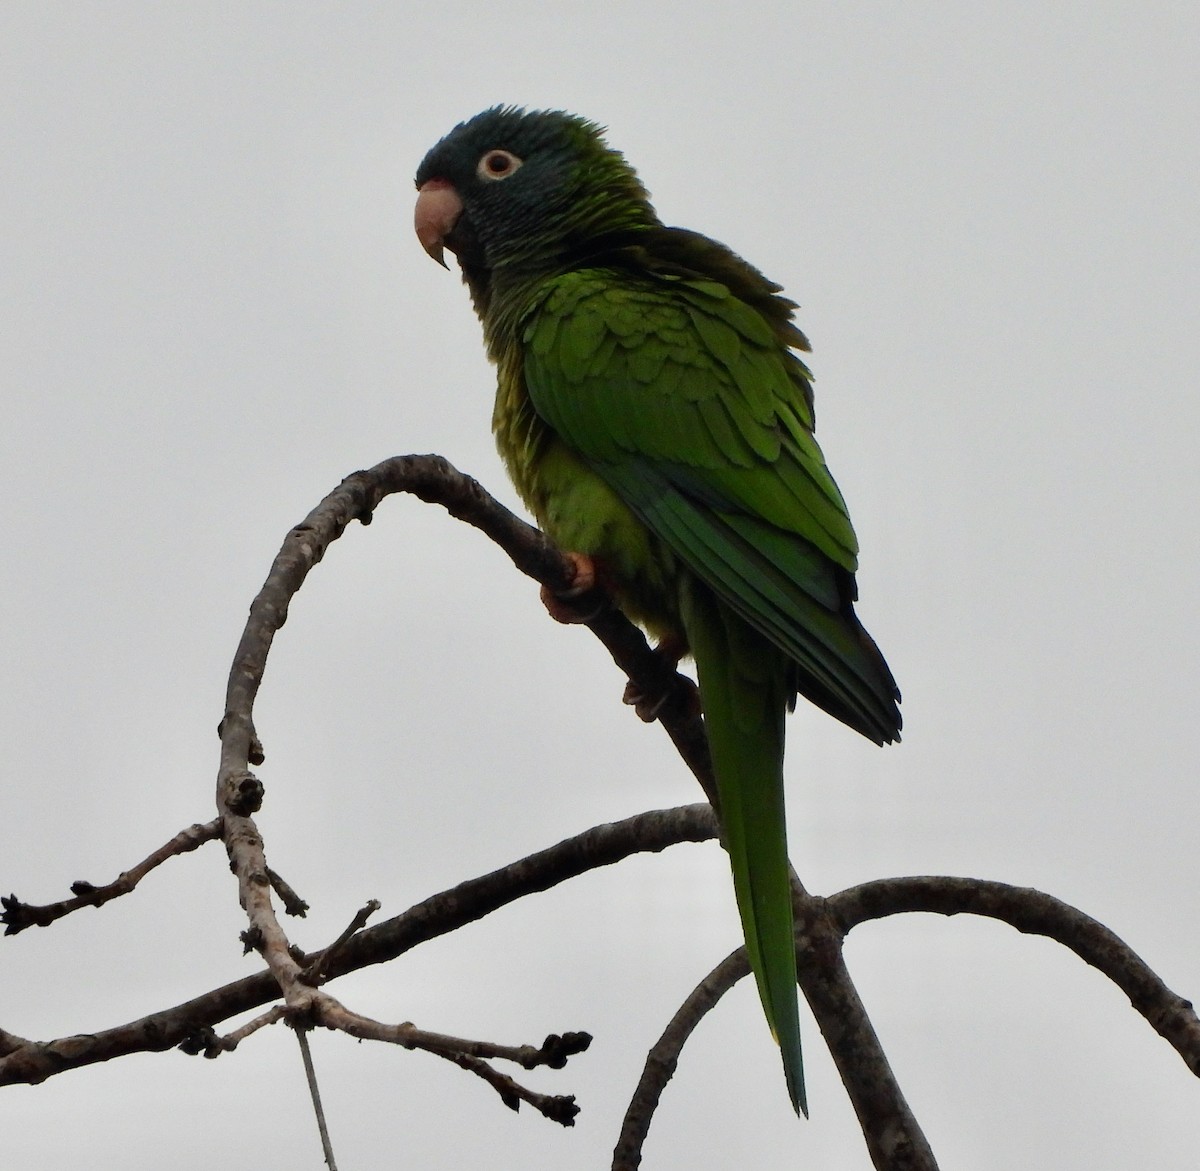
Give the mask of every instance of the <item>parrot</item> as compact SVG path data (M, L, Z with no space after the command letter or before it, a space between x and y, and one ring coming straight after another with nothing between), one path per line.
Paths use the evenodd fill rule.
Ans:
M780 1050L791 1106L807 1116L799 1021L796 956L783 782L785 717L803 697L878 745L900 739L899 690L883 656L855 614L858 540L816 438L811 373L798 354L811 349L781 288L722 243L660 220L635 169L607 140L605 127L565 111L496 106L459 123L429 150L416 171L415 231L425 251L445 267L446 248L457 258L498 377L492 424L498 450L519 496L573 567L572 595L600 585L626 616L643 627L672 666L691 655L716 787L716 814L730 863L747 956L765 1015ZM653 721L654 707L641 696L638 714Z

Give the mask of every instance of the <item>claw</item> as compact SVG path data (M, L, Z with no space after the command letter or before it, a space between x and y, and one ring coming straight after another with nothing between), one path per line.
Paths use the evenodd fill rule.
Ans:
M590 622L603 608L603 604L589 613L582 613L574 601L598 586L595 562L590 556L574 552L565 552L564 557L570 562L572 569L571 584L564 590L553 590L544 584L540 591L541 600L551 617L563 624L576 624Z
M653 649L662 666L662 687L652 694L647 694L631 680L626 685L622 699L623 703L634 707L636 713L643 722L650 723L655 721L668 701L677 693L677 687L688 685L691 702L698 706L698 690L693 682L677 673L676 669L681 658L688 653L687 643L682 635L668 635Z
M651 723L655 721L672 693L670 688L664 690L656 696L647 696L631 681L626 684L622 698L623 703L633 707L639 719L647 723Z

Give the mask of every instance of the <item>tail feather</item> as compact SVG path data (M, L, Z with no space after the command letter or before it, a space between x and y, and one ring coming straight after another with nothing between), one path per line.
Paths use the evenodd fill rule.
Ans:
M753 969L766 1018L781 1051L786 1080L794 1109L807 1116L799 1027L794 932L784 810L783 774L784 719L791 693L787 658L733 613L702 598L693 598L685 613L685 625L696 664L720 807L718 812L731 865L748 958Z

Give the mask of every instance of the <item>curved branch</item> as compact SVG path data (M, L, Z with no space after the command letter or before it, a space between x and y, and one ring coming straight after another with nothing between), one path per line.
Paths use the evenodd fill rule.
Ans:
M251 918L251 937L257 941L290 1005L301 1009L314 993L301 987L299 969L271 907L260 838L251 818L236 806L251 781L246 764L262 762L264 750L253 725L252 708L274 635L286 620L288 605L307 575L354 518L368 524L378 504L389 494L404 491L443 506L455 517L473 525L505 549L517 568L559 594L572 584L575 566L538 530L514 516L474 481L437 456L400 456L348 477L288 535L253 606L230 673L222 735L222 760L217 797L225 822L225 839L243 902ZM874 1158L889 1158L893 1167L933 1168L932 1156L889 1068L840 956L840 937L825 924L823 906L798 888L796 907L798 929L812 944L799 979L831 1048L838 1042L846 1059L835 1058L864 1128ZM639 694L664 696L654 711L714 806L716 792L702 719L692 701L692 685L650 649L643 635L596 590L575 599L581 621L602 641ZM346 957L362 942L362 934L346 946ZM854 1053L870 1055L870 1061L853 1060ZM912 1161L895 1161L907 1151Z
M647 1056L643 1071L625 1114L613 1156L612 1171L635 1171L641 1164L643 1146L666 1085L674 1075L682 1048L701 1021L727 991L750 971L744 947L732 953L707 975L685 1000Z
M371 468L351 474L289 532L253 605L230 671L223 729L231 733L251 765L261 764L265 754L252 722L251 712L273 639L286 620L290 601L328 548L355 519L368 525L381 502L390 495L403 492L442 506L454 517L475 527L503 549L518 570L554 591L566 590L573 578L574 566L540 531L505 508L477 482L437 455L407 455L390 458ZM643 694L669 696L657 714L689 767L705 786L709 786L707 745L702 724L690 701L690 685L650 649L642 633L597 590L575 599L580 613L591 616L584 622L603 643L618 666ZM231 772L240 766L232 760Z
M290 602L326 551L354 519L370 524L375 509L387 495L404 491L443 505L452 515L476 526L504 548L517 566L552 590L563 592L574 578L574 566L535 528L522 521L444 459L434 456L401 456L349 476L288 533L252 606L229 673L224 714L220 724L221 754L217 785L217 803L226 849L250 926L245 938L261 952L289 1008L300 1015L319 1010L320 992L307 982L270 898L271 882L262 837L252 816L262 802L262 786L247 767L265 760L264 748L253 723L253 709L274 638L286 621ZM589 624L640 688L665 697L660 706L663 720L703 784L708 780L706 742L689 703L691 686L650 649L641 633L613 608L602 591L590 591L575 600Z
M985 880L938 876L881 879L849 888L825 899L813 898L795 882L794 900L798 923L797 954L800 981L852 1099L877 1168L934 1167L932 1153L897 1144L906 1131L886 1123L887 1115L902 1117L908 1106L890 1099L894 1082L861 1002L840 999L853 985L829 977L832 966L841 966L841 942L854 926L902 913L973 914L993 918L1024 932L1055 940L1112 980L1129 998L1133 1006L1178 1053L1194 1074L1200 1077L1200 1022L1190 1002L1171 991L1140 957L1111 930L1083 912L1039 890ZM642 1148L666 1084L675 1073L682 1047L719 998L750 971L741 948L716 967L687 998L651 1050L625 1116L614 1155L613 1171L633 1171L640 1165Z
M826 900L843 934L858 924L881 917L906 912L926 912L947 915L967 913L1003 921L1023 933L1041 935L1062 944L1117 985L1129 998L1132 1005L1175 1050L1195 1075L1200 1077L1200 1022L1190 1002L1170 990L1159 976L1113 931L1080 910L1044 892L988 880L947 877L910 877L872 881L840 892Z
M859 1122L874 1166L884 1171L938 1171L934 1155L893 1074L873 1026L843 961L842 950L844 930L829 912L826 900L808 894L793 872L793 909L796 918L797 979L833 1058ZM651 1050L627 1111L614 1153L613 1171L633 1171L640 1165L642 1148L664 1088L674 1073L682 1047L703 1018L731 986L750 972L743 948L731 954L692 991Z

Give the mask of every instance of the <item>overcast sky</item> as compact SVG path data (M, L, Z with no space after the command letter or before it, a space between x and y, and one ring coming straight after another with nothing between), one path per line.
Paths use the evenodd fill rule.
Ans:
M412 175L425 150L456 122L497 101L567 108L602 122L642 172L663 218L721 238L788 288L813 343L820 436L863 543L860 610L904 689L905 743L881 751L811 708L791 719L788 765L792 858L814 892L895 874L952 873L1037 885L1115 928L1181 995L1200 998L1200 808L1195 737L1200 688L1196 328L1200 315L1200 10L1194 3L818 4L432 4L7 3L0 7L0 456L5 543L0 568L0 887L37 903L61 897L72 879L109 880L182 827L210 817L225 676L249 604L285 532L347 473L396 453L438 451L512 502L489 432L493 380L464 288L427 259L411 234ZM314 907L292 935L305 948L326 944L370 896L393 915L424 896L599 822L698 798L664 736L621 705L622 680L589 634L550 622L536 593L484 539L417 501L390 500L369 530L354 526L307 582L275 647L259 704L268 857ZM334 984L333 994L375 1017L518 1044L572 1028L595 1033L593 1051L530 1082L580 1099L574 1130L505 1110L485 1086L438 1059L322 1034L314 1043L340 1166L602 1168L647 1050L688 990L740 940L726 861L711 843L636 860L535 898L392 964ZM1200 1084L1109 983L1060 948L989 922L911 917L858 929L846 956L911 1103L945 1168L1194 1171L1200 1136ZM213 1063L173 1053L133 1057L0 1094L6 1169L321 1166L293 1038L277 1028ZM130 899L0 943L0 1026L39 1039L109 1027L253 971L236 938L244 924L222 850L213 846L168 865ZM870 1166L840 1084L806 1014L812 1122L794 1119L752 988L745 983L707 1020L686 1051L646 1147L646 1168Z

